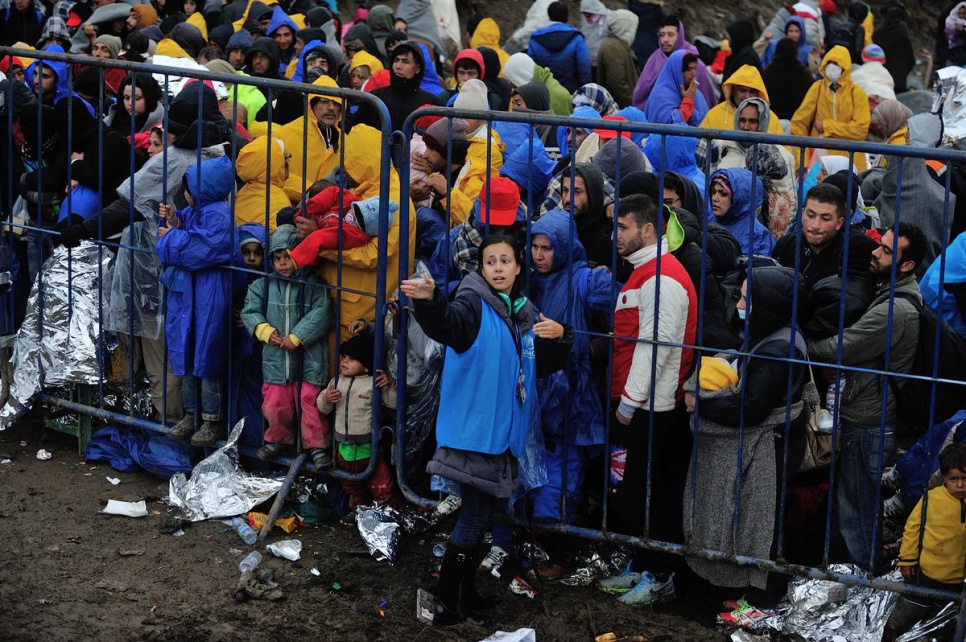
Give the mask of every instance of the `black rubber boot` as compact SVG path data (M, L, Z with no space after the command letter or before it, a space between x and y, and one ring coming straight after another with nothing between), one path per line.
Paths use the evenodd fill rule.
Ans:
M472 563L474 551L448 543L446 549L439 572L437 595L438 600L434 615L433 623L437 626L447 626L463 622L465 618L462 615L460 605L460 588L463 580L463 576Z
M462 603L467 615L475 620L485 621L490 619L488 612L494 605L492 598L480 595L476 589L477 576L481 563L488 553L490 548L490 544L481 544L477 546L471 567L464 576L460 589Z

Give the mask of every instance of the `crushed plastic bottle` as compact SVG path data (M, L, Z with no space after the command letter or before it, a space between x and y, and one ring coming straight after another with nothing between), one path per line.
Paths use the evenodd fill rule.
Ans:
M239 572L243 573L251 571L258 567L262 560L262 554L258 551L253 551L243 558L239 564Z

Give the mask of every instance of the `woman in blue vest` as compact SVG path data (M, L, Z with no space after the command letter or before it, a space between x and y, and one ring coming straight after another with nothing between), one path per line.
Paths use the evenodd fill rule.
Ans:
M496 508L512 496L520 480L520 468L529 432L536 427L536 378L564 368L573 339L572 329L536 313L532 304L522 294L522 257L517 238L514 234L491 234L481 243L479 271L466 275L450 303L429 276L402 281L401 292L415 300L415 317L428 336L446 346L436 433L438 450L426 470L459 484L462 503L458 521L450 537L439 575L439 600L434 619L437 624L486 623L485 606L475 590L475 572L487 549L480 540Z

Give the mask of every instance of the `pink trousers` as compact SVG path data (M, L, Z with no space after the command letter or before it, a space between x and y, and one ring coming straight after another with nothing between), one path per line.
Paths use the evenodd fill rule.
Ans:
M320 387L303 382L283 385L271 384L262 384L263 401L262 412L268 423L264 436L265 443L294 444L298 428L298 409L301 408L301 430L302 444L304 448L328 448L331 444L331 428L328 421L321 413L316 404L316 400L321 391Z

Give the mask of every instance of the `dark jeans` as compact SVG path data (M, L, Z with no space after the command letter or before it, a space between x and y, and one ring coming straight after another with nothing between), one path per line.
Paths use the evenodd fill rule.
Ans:
M648 452L648 436L651 413L643 409L636 412L629 425L625 426L613 419L610 432L611 444L610 478L608 500L608 530L634 536L647 536L652 539L672 543L683 543L683 496L691 451L692 437L688 425L686 412L682 408L666 412L653 412L652 454ZM667 555L649 551L639 551L633 565L635 569L662 572L673 566ZM650 530L645 534L647 481L649 466L651 479Z
M476 547L491 520L498 502L502 501L484 492L463 483L460 492L462 502L457 521L449 540L451 544L465 548Z
M221 396L221 382L217 379L209 379L201 378L201 421L209 421L218 422L221 418L222 403ZM192 375L185 375L182 380L182 393L184 410L186 415L193 415L197 410L196 389L199 378Z

